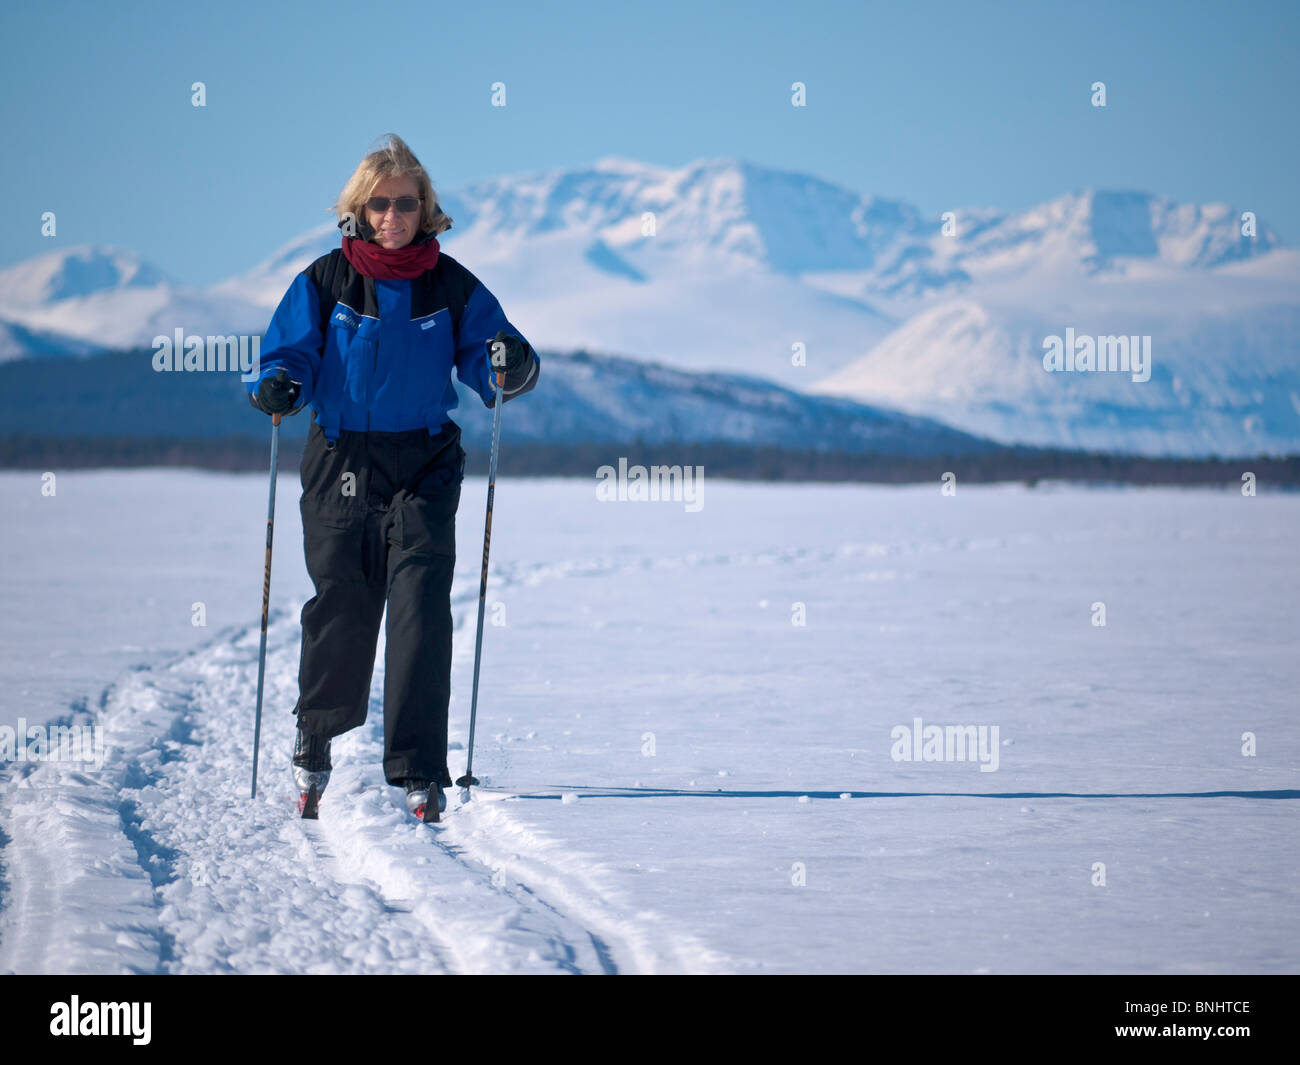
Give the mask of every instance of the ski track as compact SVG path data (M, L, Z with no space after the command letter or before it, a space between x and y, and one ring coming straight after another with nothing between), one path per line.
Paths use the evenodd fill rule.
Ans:
M283 756L291 749L296 682L299 602L274 610L269 628L258 800L248 799L259 627L230 630L162 667L129 671L101 693L98 720L109 751L103 769L73 769L50 762L11 766L2 803L4 893L0 921L0 972L137 973L513 972L618 973L734 971L744 966L706 947L656 914L637 910L603 882L598 862L510 815L511 792L479 792L463 806L452 788L445 821L434 827L414 823L379 768L383 710L374 694L366 726L334 741L338 761L317 823L300 821ZM1037 540L1036 536L976 540L920 540L903 544L851 543L835 547L663 556L596 557L497 566L490 588L687 566L788 564L853 557L993 549ZM461 581L452 592L456 632L464 639L477 611L477 581ZM382 691L382 642L371 690ZM1080 534L1064 531L1052 539L1076 541Z
M102 692L96 722L103 725L107 756L101 769L46 762L11 766L0 810L4 836L4 908L0 913L0 973L392 973L635 973L729 971L736 965L653 913L638 910L603 883L597 861L521 822L505 809L511 793L480 793L465 805L451 788L448 811L438 826L419 825L406 811L402 794L384 782L378 752L382 743L382 708L374 694L366 726L336 740L337 763L317 823L299 820L284 757L292 747L293 723L299 631L298 602L271 612L257 800L249 801L259 626L227 631L162 667L130 670ZM579 560L499 567L492 588L664 566L785 562L809 554L799 550L759 554ZM453 590L456 631L464 635L477 611L477 579ZM372 689L382 691L382 642Z

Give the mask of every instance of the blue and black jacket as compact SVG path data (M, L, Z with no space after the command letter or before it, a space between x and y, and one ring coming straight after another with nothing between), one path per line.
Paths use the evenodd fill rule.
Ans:
M495 385L490 367L488 344L500 331L520 337L531 355L523 381L506 380L503 402L532 390L540 372L540 362L528 341L511 325L493 294L461 264L440 250L435 266L413 280L376 280L359 273L345 257L341 247L321 257L296 276L279 305L263 338L259 380L245 383L251 398L261 380L282 368L303 385L295 412L310 404L327 439L336 442L340 430L398 432L424 427L435 436L459 402L451 377L451 369L491 407L495 401ZM427 233L417 241L433 239Z

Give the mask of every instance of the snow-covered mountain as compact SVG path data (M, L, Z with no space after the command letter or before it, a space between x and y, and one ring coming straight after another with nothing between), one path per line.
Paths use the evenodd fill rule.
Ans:
M917 314L860 360L818 385L817 390L924 414L996 439L1072 448L1111 449L1158 455L1294 453L1300 441L1300 383L1294 347L1300 324L1300 303L1258 305L1251 313L1182 315L1167 306L1138 310L1080 304L1066 310L1010 306L958 298ZM1133 372L1047 372L1043 363L1045 338L1066 336L1069 328L1079 337L1123 336L1131 349L1139 337L1150 337L1149 380L1135 380Z
M130 251L81 245L48 253L0 272L0 361L36 355L69 354L149 346L154 336L171 334L177 328L196 335L262 332L266 317L257 306L217 291L181 286Z
M1140 263L1157 263L1167 267L1193 270L1208 269L1265 254L1278 246L1277 238L1265 227L1254 238L1241 236L1239 218L1226 204L1176 204L1142 192L1093 190L1067 195L1024 212L954 211L950 233L937 226L927 226L920 240L907 243L894 261L868 276L865 291L894 293L961 288L965 283L1020 278L1045 273L1126 276Z
M248 272L220 282L210 290L213 294L244 302L262 309L263 315L267 320L297 273L316 259L340 245L340 232L334 223L324 223L290 242Z
M872 244L849 225L864 201L845 190L810 177L780 173L729 160L711 160L674 170L610 157L586 169L496 179L438 193L455 225L439 239L444 250L470 268L501 300L511 318L534 343L557 349L597 349L694 369L755 373L797 388L886 335L895 323L865 299L802 283L797 275L810 268L856 267L869 260ZM273 309L296 271L338 243L337 231L327 223L285 246L247 273L217 285L213 291ZM819 370L791 368L792 344L817 353Z
M952 429L938 421L865 405L841 397L808 395L758 378L718 373L692 373L636 360L578 352L565 354L549 353L543 357L547 402L514 402L503 436L507 441L537 443L635 441L647 446L680 443L719 443L747 447L770 447L795 451L927 455L963 455L989 453L1000 449L988 441ZM490 445L491 413L476 394L458 382L461 405L454 414L467 443L486 448Z
M904 202L864 196L814 177L730 159L707 159L674 169L611 156L584 168L502 177L438 193L455 225L439 241L498 295L512 320L540 348L611 352L682 368L750 373L793 388L891 404L1004 440L1162 453L1300 450L1300 358L1290 324L1300 306L1300 261L1261 220L1243 236L1243 212L1224 204L1177 204L1142 191L1078 191L1024 211L958 208L931 216ZM158 333L259 332L297 270L338 243L337 230L325 222L248 271L203 290L181 288L127 253L73 248L0 272L0 357L23 353L24 329L45 339L30 351L57 349L51 338L112 347L145 345ZM1048 374L1041 366L1043 340L1071 328L1079 334L1152 336L1152 378L1143 384L1100 375Z

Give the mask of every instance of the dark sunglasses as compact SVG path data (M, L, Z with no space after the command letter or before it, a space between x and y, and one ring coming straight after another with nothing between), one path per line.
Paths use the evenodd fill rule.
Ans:
M395 205L398 212L405 213L412 213L418 210L420 205L423 201L422 197L405 196L394 199L388 197L376 196L370 198L366 204L368 209L377 213L387 213L390 203Z

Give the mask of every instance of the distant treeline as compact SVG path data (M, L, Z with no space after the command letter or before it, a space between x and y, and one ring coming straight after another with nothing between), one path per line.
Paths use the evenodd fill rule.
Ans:
M506 475L594 477L597 469L626 458L628 465L702 465L706 475L740 480L893 483L937 482L945 472L954 472L959 482L976 483L1052 480L1157 485L1209 485L1239 488L1243 473L1252 472L1261 488L1300 489L1300 455L1243 459L1168 459L1051 449L1007 448L993 453L946 456L908 456L805 451L704 443L646 445L637 443L528 443L502 447L499 471ZM126 436L80 437L28 434L0 434L0 467L45 470L132 467L188 467L232 471L266 470L269 461L269 432L265 438L231 437L212 439ZM281 470L296 470L301 457L303 440L282 435L279 456ZM468 447L468 472L486 475L489 458L487 447Z

